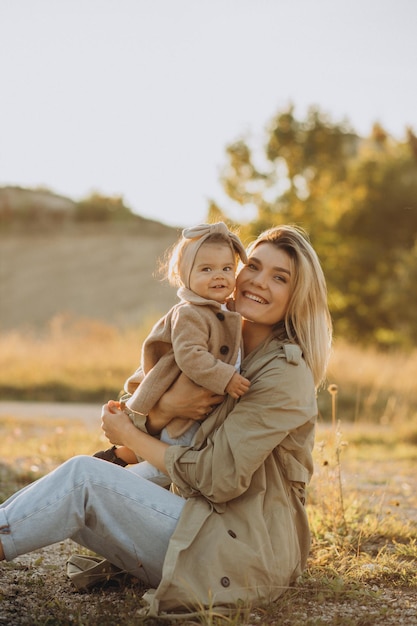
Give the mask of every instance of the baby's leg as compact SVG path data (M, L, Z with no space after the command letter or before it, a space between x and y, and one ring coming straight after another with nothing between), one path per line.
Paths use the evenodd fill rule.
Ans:
M172 482L169 476L165 474L159 470L147 461L142 461L126 468L128 471L134 473L134 474L163 487L168 487Z
M165 443L167 443L171 445L190 446L192 445L195 433L196 433L200 426L200 422L196 421L178 438L173 438L169 437L167 429L165 427L161 432L160 439Z
M163 487L168 487L172 482L169 476L160 471L147 461L143 461L128 468L128 470L139 476L157 484ZM192 441L195 433L198 429L200 425L197 421L182 435L176 439L170 438L165 427L162 431L160 438L162 441L171 445L177 445L188 446L192 445Z

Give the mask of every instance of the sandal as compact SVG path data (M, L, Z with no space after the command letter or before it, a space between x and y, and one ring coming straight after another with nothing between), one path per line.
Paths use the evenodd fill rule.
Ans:
M99 583L103 583L127 574L127 572L117 567L107 560L99 557L80 555L76 554L70 557L66 563L66 572L71 581L78 590L85 590Z

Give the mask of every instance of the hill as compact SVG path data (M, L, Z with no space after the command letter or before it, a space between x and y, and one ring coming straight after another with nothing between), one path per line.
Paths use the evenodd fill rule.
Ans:
M158 259L177 238L180 231L166 225L131 214L118 221L78 221L74 218L76 205L72 201L46 192L5 188L0 191L0 331L27 328L41 329L55 316L62 313L102 320L119 326L138 325L145 318L162 314L176 301L175 290L153 276Z

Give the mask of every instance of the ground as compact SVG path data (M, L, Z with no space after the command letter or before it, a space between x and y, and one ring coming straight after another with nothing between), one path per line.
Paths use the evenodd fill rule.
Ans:
M317 562L308 568L307 575L278 602L266 608L250 611L233 620L221 621L222 626L255 626L259 624L274 626L417 626L417 592L415 583L410 584L410 571L415 572L415 539L411 540L413 552L408 555L408 567L390 577L383 576L384 562L375 558L387 549L386 540L381 541L377 527L375 533L362 541L361 550L370 558L361 565L363 576L356 585L344 585L344 575L338 572L337 555L335 550L334 581L324 580L330 570L327 563L326 575L321 574ZM65 571L65 563L70 554L80 550L75 544L69 540L17 558L14 562L0 564L0 625L21 626L60 625L95 626L118 625L129 626L143 623L139 612L143 590L137 580L128 578L120 582L109 582L105 585L83 593L77 592L67 577ZM343 460L342 473L343 489L347 496L353 492L362 501L379 510L381 523L392 516L400 524L415 526L417 519L417 480L414 463L400 458L394 464L388 456L386 462L367 459ZM326 483L326 467L318 467L315 477L316 484ZM180 620L181 624L204 624L213 626L217 623L211 618L204 621ZM2 465L0 475L3 486L9 479L8 470ZM155 619L150 622L151 626L170 623Z
M78 593L66 577L64 566L66 559L74 550L74 545L68 541L19 558L12 564L2 565L0 577L1 585L0 624L10 626L59 625L73 624L78 625L141 624L141 618L129 609L127 618L126 607L136 606L143 591L137 582L129 580L121 584L109 583L105 586L85 593ZM279 605L271 612L254 611L241 623L249 626L263 624L278 626L308 625L413 626L417 624L417 594L415 590L397 588L385 589L374 588L374 603L365 602L355 598L339 600L312 596L311 591L305 596L296 589L289 592L293 597L293 609L289 619L287 609L280 615Z

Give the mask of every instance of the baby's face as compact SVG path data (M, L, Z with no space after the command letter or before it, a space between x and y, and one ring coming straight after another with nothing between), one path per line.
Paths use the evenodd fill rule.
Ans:
M197 252L190 276L190 289L201 297L223 303L233 292L235 285L236 262L234 253L229 245L220 243L212 243L208 242L202 244Z

